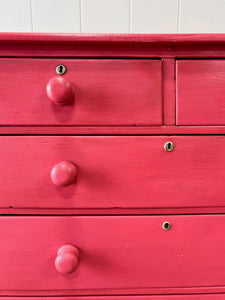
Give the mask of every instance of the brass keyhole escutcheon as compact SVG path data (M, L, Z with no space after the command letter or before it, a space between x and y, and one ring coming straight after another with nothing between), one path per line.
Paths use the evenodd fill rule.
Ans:
M170 230L172 225L171 224L171 223L167 221L163 223L162 226L163 229L168 231L169 230Z
M172 152L174 149L174 144L173 143L169 141L170 142L166 142L164 145L164 147L165 151L170 152Z
M56 68L56 72L58 75L62 75L65 74L67 69L66 66L61 64L62 65L58 65Z

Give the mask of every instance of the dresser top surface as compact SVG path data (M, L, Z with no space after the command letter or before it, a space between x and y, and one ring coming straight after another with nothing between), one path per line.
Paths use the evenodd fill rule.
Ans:
M3 43L11 42L26 43L63 43L61 42L68 43L147 43L157 45L169 44L173 45L190 44L207 44L205 45L214 44L225 44L225 34L103 34L90 34L66 33L62 34L56 33L0 33L0 42Z

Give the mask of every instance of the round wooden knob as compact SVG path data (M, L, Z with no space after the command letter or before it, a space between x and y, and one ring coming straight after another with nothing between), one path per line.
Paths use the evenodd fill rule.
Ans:
M75 246L69 245L63 245L58 251L57 256L55 260L55 266L58 272L62 273L63 274L68 274L73 273L76 269L78 265L79 255L79 250Z
M54 166L51 171L51 178L54 184L58 186L66 186L72 184L75 180L77 176L77 170L76 166L72 163L68 161L61 161Z
M61 76L57 76L49 80L48 84L47 82L46 90L48 98L53 102L58 105L66 105L72 102L74 98L74 89L72 85L68 80Z

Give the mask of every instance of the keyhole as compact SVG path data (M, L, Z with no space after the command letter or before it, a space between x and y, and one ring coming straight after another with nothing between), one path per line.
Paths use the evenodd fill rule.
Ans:
M67 70L65 66L63 65L58 65L56 68L56 72L58 75L62 75L65 74L66 70Z
M174 150L174 144L171 142L166 142L164 145L164 149L168 152L170 152Z
M162 224L162 228L165 230L170 230L171 228L171 223L167 221Z

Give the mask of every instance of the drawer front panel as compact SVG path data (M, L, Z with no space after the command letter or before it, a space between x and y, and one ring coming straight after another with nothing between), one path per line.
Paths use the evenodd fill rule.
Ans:
M150 288L162 288L217 287L225 285L225 264L224 260L225 244L224 230L225 224L225 215L220 215L195 216L126 216L60 217L1 217L0 222L2 247L0 249L0 291L40 291L43 296L47 290L53 294L62 291L72 291L84 294L93 293L97 294L109 291L113 293L118 289L122 290ZM58 249L63 245L77 246L79 252L78 267L70 274L63 274L57 271L55 266ZM168 231L162 229L162 223L168 220L172 226ZM63 260L61 266L68 263L64 253L60 255Z
M225 109L224 111L225 103L225 60L180 60L176 62L177 70L177 125L225 125Z
M127 208L146 207L152 208L159 207L221 207L225 205L225 192L224 188L225 172L225 136L175 136L171 137L123 136L94 136L90 137L70 136L1 136L0 141L0 183L0 207L31 208L108 208L123 207ZM164 150L164 145L168 140L174 143L174 149L171 153ZM61 179L60 173L65 168L64 176L70 176L63 179L69 180L67 186L58 185ZM59 162L67 162L62 167Z
M155 60L109 59L13 59L1 58L0 61L2 70L0 73L0 96L1 100L0 111L0 125L6 125L126 125L162 125L162 105L161 60ZM56 66L61 64L65 65L67 68L66 74L57 77L61 80L56 79ZM67 105L58 105L51 101L67 101L67 97L72 102ZM48 97L46 90L48 84Z

